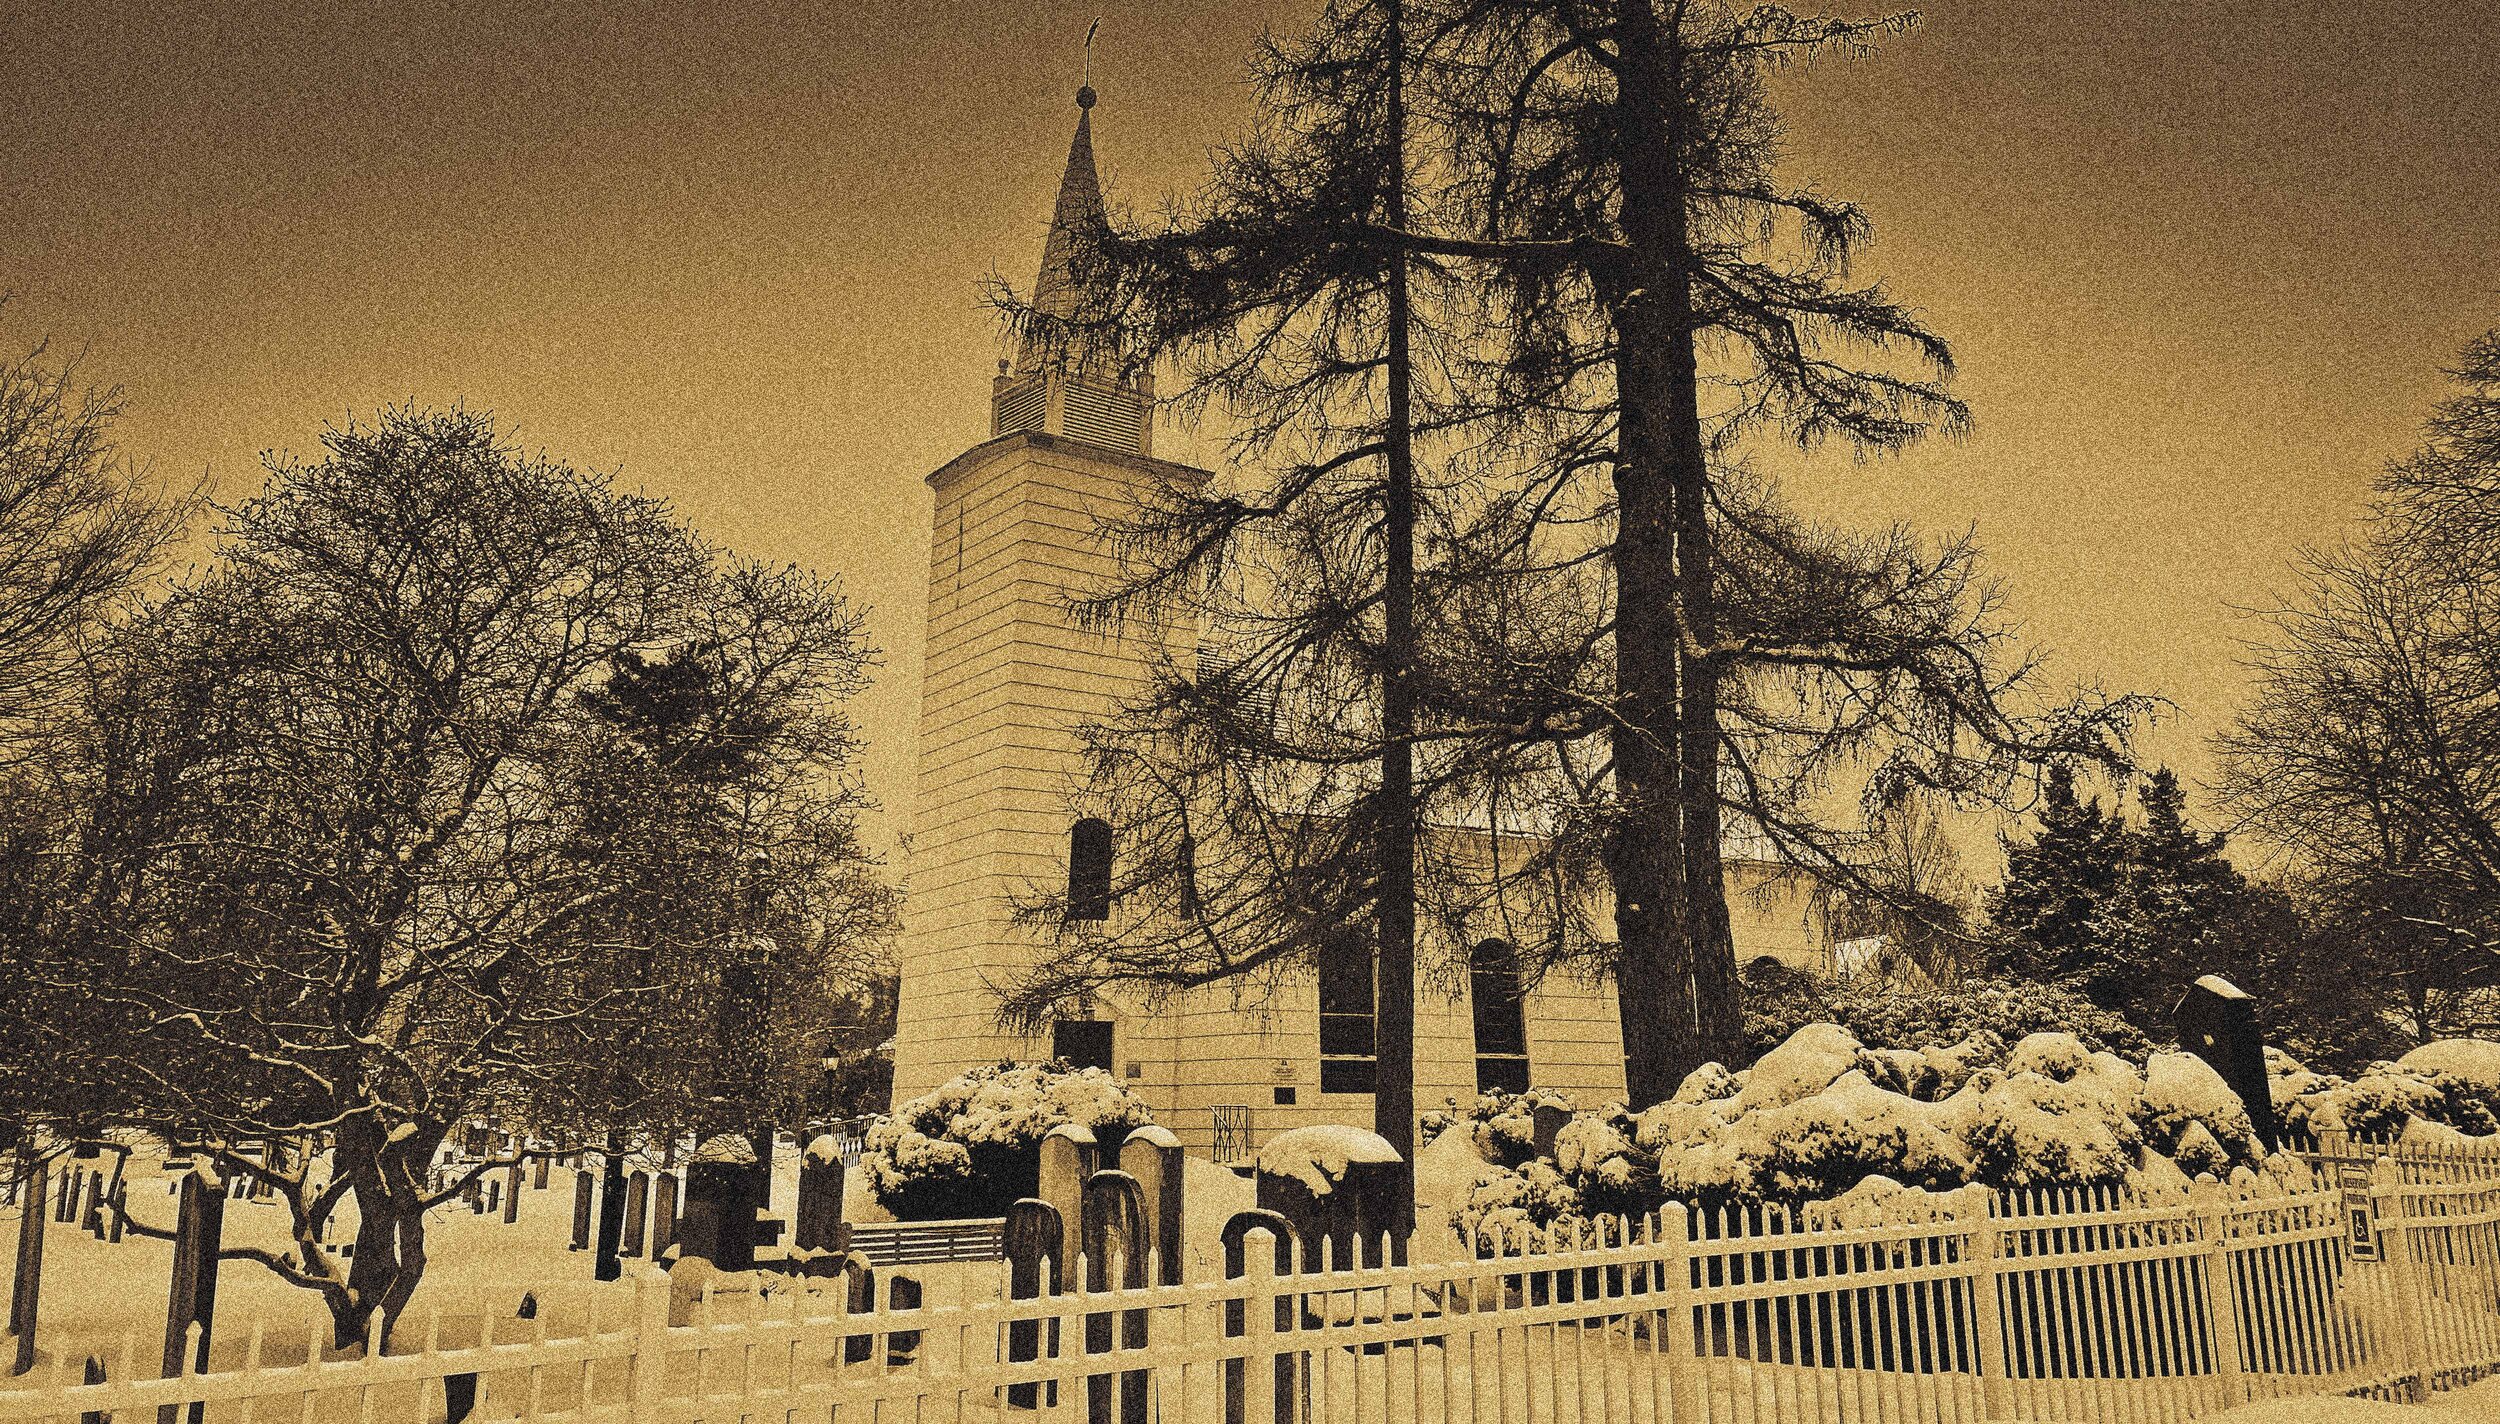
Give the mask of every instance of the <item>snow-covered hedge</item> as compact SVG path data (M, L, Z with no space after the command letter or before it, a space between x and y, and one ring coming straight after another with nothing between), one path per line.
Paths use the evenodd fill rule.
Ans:
M1838 1024L1804 1025L1745 1071L1710 1064L1691 1074L1670 1101L1629 1118L1619 1110L1577 1114L1548 1157L1530 1156L1507 1126L1522 1099L1480 1105L1472 1115L1476 1148L1489 1166L1450 1214L1460 1229L1541 1230L1588 1216L1641 1212L1670 1197L1705 1209L1770 1202L1805 1204L1921 1190L2127 1186L2145 1192L2180 1188L2199 1175L2244 1182L2267 1162L2244 1107L2211 1067L2188 1053L2154 1053L2143 1069L2068 1032L2033 1032L2011 1046L1985 1029L1947 1047L1870 1048Z
M2311 1071L2287 1054L2270 1047L2267 1056L2274 1106L2287 1131L2301 1137L2337 1127L2358 1137L2381 1139L2403 1135L2411 1123L2433 1124L2471 1137L2500 1133L2500 1044L2471 1040L2446 1040L2420 1046L2396 1061L2375 1063L2351 1079Z
M1110 1150L1133 1129L1153 1121L1145 1104L1100 1068L1075 1069L1064 1062L1025 1064L1003 1062L974 1068L924 1096L900 1105L893 1115L874 1124L863 1137L860 1171L879 1203L901 1220L930 1220L1001 1215L1014 1201L1037 1191L1041 1139L1055 1126L1071 1122L1092 1129Z
M1984 1033L2011 1044L2035 1032L2066 1032L2080 1038L2087 1047L2142 1061L2153 1045L2124 1019L2065 989L2023 980L1967 980L1942 989L1912 990L1838 982L1791 968L1748 970L1745 1033L1748 1050L1757 1054L1770 1050L1810 1023L1829 1022L1845 1029L1869 1049L1917 1051L1935 1045L1958 1043Z

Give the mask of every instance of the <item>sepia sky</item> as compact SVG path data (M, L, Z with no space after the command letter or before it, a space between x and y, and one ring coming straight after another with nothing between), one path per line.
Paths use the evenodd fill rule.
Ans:
M838 572L873 611L887 669L861 708L875 790L906 812L926 553L927 471L985 434L995 335L975 288L992 269L1028 281L1073 118L1079 39L1098 12L1096 144L1112 192L1141 206L1186 180L1246 107L1238 61L1260 24L1297 25L1305 7L1282 0L858 0L810 5L29 4L0 10L0 337L83 348L86 376L126 387L125 444L165 476L247 494L263 448L310 449L323 420L405 399L493 408L531 445L673 498L701 529L738 549ZM2194 776L2241 691L2237 644L2298 546L2342 535L2380 462L2410 445L2448 358L2500 315L2500 30L2490 0L2052 4L2039 0L1937 0L1922 30L1868 63L1820 67L1785 83L1796 176L1863 203L1878 226L1870 267L1957 345L1978 435L1881 464L1820 461L1791 477L1792 493L1830 515L1977 530L2058 676L2168 695L2180 711L2147 745Z

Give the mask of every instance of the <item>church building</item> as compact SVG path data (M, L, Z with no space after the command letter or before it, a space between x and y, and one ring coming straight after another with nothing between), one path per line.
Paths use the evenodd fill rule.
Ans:
M927 477L933 499L916 809L910 833L894 1096L903 1102L984 1061L1061 1057L1110 1070L1196 1153L1237 1161L1279 1131L1326 1121L1369 1126L1373 1110L1369 986L1329 986L1290 976L1278 989L1218 986L1147 1009L1107 992L1029 1037L1000 1027L996 991L1045 949L1032 929L1013 923L1015 902L1106 872L1119 853L1106 824L1075 809L1085 771L1075 729L1104 720L1148 686L1151 637L1185 650L1198 634L1186 625L1095 634L1070 624L1065 597L1114 572L1096 523L1154 487L1203 483L1210 472L1156 457L1153 387L1027 344L993 379L991 431ZM1492 1088L1560 1088L1593 1105L1624 1093L1622 1048L1612 986L1556 977L1522 994L1502 945L1473 948L1470 973L1455 991L1419 982L1415 1011L1416 1101L1421 1111ZM1730 861L1731 899L1740 963L1766 955L1822 972L1829 955L1778 866ZM1066 297L1071 234L1104 216L1090 128L1095 94L1080 88L1079 110L1032 300L1046 312Z

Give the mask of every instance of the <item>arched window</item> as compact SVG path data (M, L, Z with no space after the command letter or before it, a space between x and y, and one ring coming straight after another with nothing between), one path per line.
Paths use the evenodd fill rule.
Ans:
M1112 891L1113 831L1108 821L1090 817L1075 822L1069 833L1068 880L1064 918L1070 921L1101 921L1109 919Z
M1470 984L1475 1042L1477 1089L1480 1094L1497 1090L1514 1093L1526 1091L1530 1078L1521 981L1515 949L1497 938L1477 944L1470 957Z
M1318 954L1318 1019L1320 1047L1320 1090L1324 1093L1373 1093L1377 1082L1376 1029L1376 965L1369 932L1349 932L1335 936Z

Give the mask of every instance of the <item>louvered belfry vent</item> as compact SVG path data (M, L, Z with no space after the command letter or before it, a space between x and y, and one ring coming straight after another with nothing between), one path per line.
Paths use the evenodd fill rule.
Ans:
M1070 382L1064 389L1064 426L1066 435L1106 447L1134 453L1140 451L1141 402L1130 393Z
M1018 431L1039 431L1044 428L1045 406L1045 393L1043 381L1035 380L1004 392L995 400L993 435L1001 435Z

